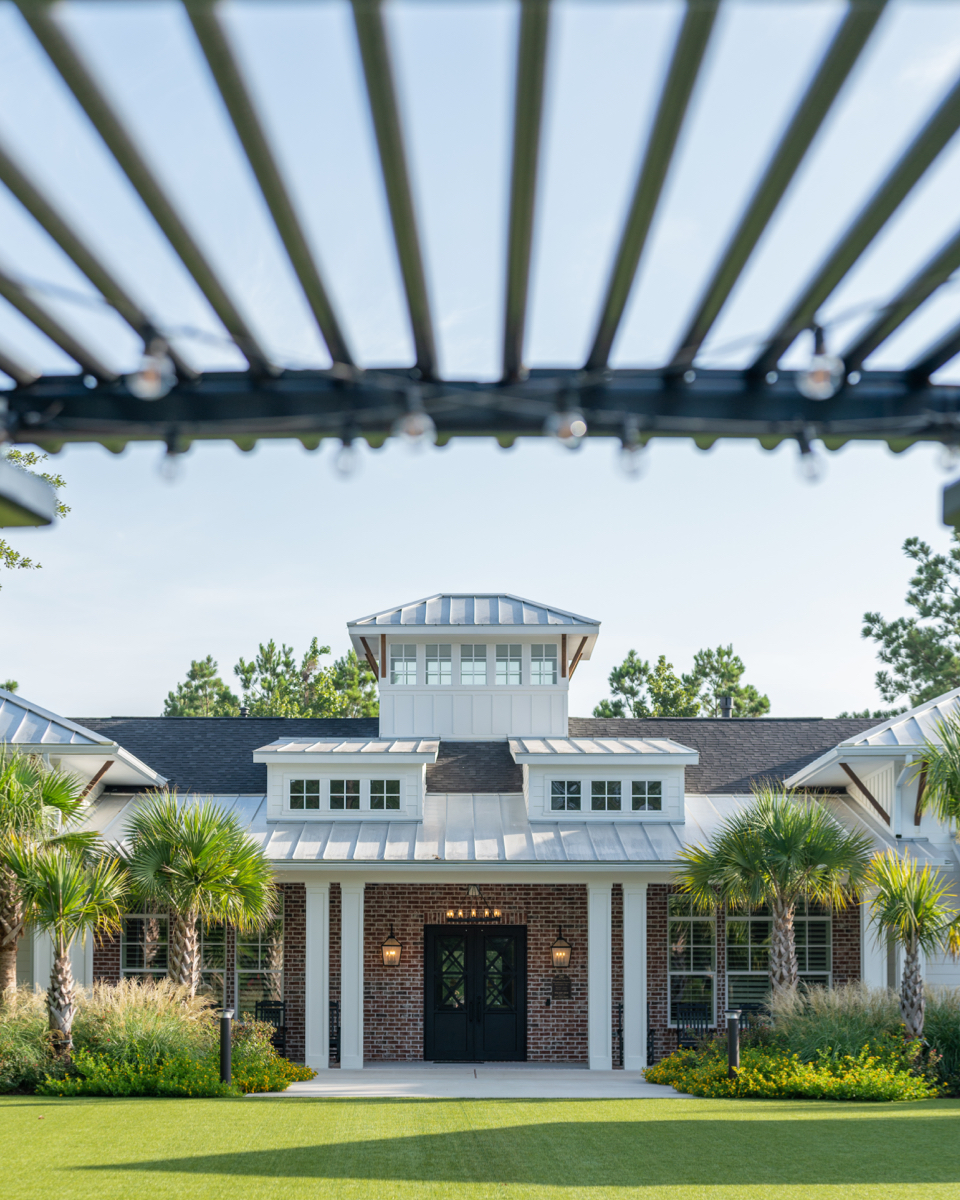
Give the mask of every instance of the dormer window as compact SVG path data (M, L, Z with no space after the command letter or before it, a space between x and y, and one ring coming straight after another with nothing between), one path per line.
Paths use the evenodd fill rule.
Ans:
M522 653L520 644L496 644L496 670L495 681L497 685L507 685L520 686L522 676Z
M554 779L551 783L551 795L550 799L552 811L574 811L579 812L581 808L581 782L577 780L558 781Z
M452 646L448 644L426 644L426 682L428 686L452 685Z
M592 781L591 786L591 811L621 811L621 781Z
M330 784L330 810L360 810L360 780L332 780Z
M300 779L290 781L290 789L289 802L291 810L320 810L320 779Z
M632 786L632 811L647 811L658 812L662 811L662 781L633 781Z
M531 648L531 674L530 683L536 685L554 685L558 682L557 653L557 644L533 644Z
M391 644L390 651L390 672L391 684L398 685L416 685L416 646L404 644Z
M370 808L374 810L400 810L400 780L372 780L370 784Z
M460 648L460 681L462 685L468 685L485 686L487 681L486 652L487 648L485 644L463 644Z

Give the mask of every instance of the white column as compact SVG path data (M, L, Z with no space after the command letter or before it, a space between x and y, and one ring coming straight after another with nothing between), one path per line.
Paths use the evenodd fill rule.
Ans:
M863 898L860 904L861 946L861 981L871 987L887 987L887 947L885 939L878 938L875 930L871 925L871 915L870 902L873 892Z
M328 1068L329 1062L329 884L308 884L306 889L305 936L305 1064L315 1070Z
M588 1056L590 1069L612 1070L612 975L611 884L588 884Z
M647 993L646 911L647 883L625 883L623 885L623 940L624 1066L625 1070L641 1070L646 1067Z
M363 977L364 893L364 883L351 881L341 884L341 1004L340 1017L341 1069L363 1069L363 998L364 994Z

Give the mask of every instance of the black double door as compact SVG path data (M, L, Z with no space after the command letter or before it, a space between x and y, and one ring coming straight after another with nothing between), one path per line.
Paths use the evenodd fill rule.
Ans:
M425 927L425 1019L424 1058L429 1061L524 1061L526 1056L526 927L496 926L447 926Z

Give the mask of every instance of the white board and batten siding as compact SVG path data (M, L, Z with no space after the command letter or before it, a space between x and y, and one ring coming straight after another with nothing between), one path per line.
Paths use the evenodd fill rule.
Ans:
M485 740L515 736L565 736L567 731L567 690L565 686L497 688L448 687L416 688L382 687L380 701L380 733L386 737L407 737L425 733L454 740Z

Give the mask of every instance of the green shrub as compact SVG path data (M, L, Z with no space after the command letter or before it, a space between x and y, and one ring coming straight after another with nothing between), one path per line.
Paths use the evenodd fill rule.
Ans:
M940 1055L940 1074L949 1095L960 1096L960 989L937 988L932 990L926 996L924 1038Z
M115 985L99 982L81 999L73 1030L75 1048L106 1056L117 1061L158 1060L184 1055L201 1055L219 1042L219 1028L213 1000L205 995L189 996L186 988L164 978L149 982L128 978Z
M0 1008L0 1093L19 1091L31 1091L44 1076L57 1070L48 1030L48 1019L44 996L27 987L21 987L12 995L5 997Z
M725 1042L719 1040L701 1049L677 1051L645 1071L648 1082L672 1086L678 1091L706 1098L760 1098L882 1101L927 1099L941 1094L940 1084L911 1069L900 1053L889 1051L883 1056L865 1050L854 1056L833 1057L821 1052L813 1062L803 1062L798 1055L773 1046L749 1046L742 1049L740 1070L732 1080L728 1078Z
M184 1055L152 1061L136 1057L113 1058L107 1055L80 1050L74 1054L69 1074L59 1078L48 1076L37 1085L36 1092L41 1095L75 1096L84 1095L121 1097L148 1096L214 1097L240 1094L238 1086L220 1083L219 1064L210 1056L203 1061Z

